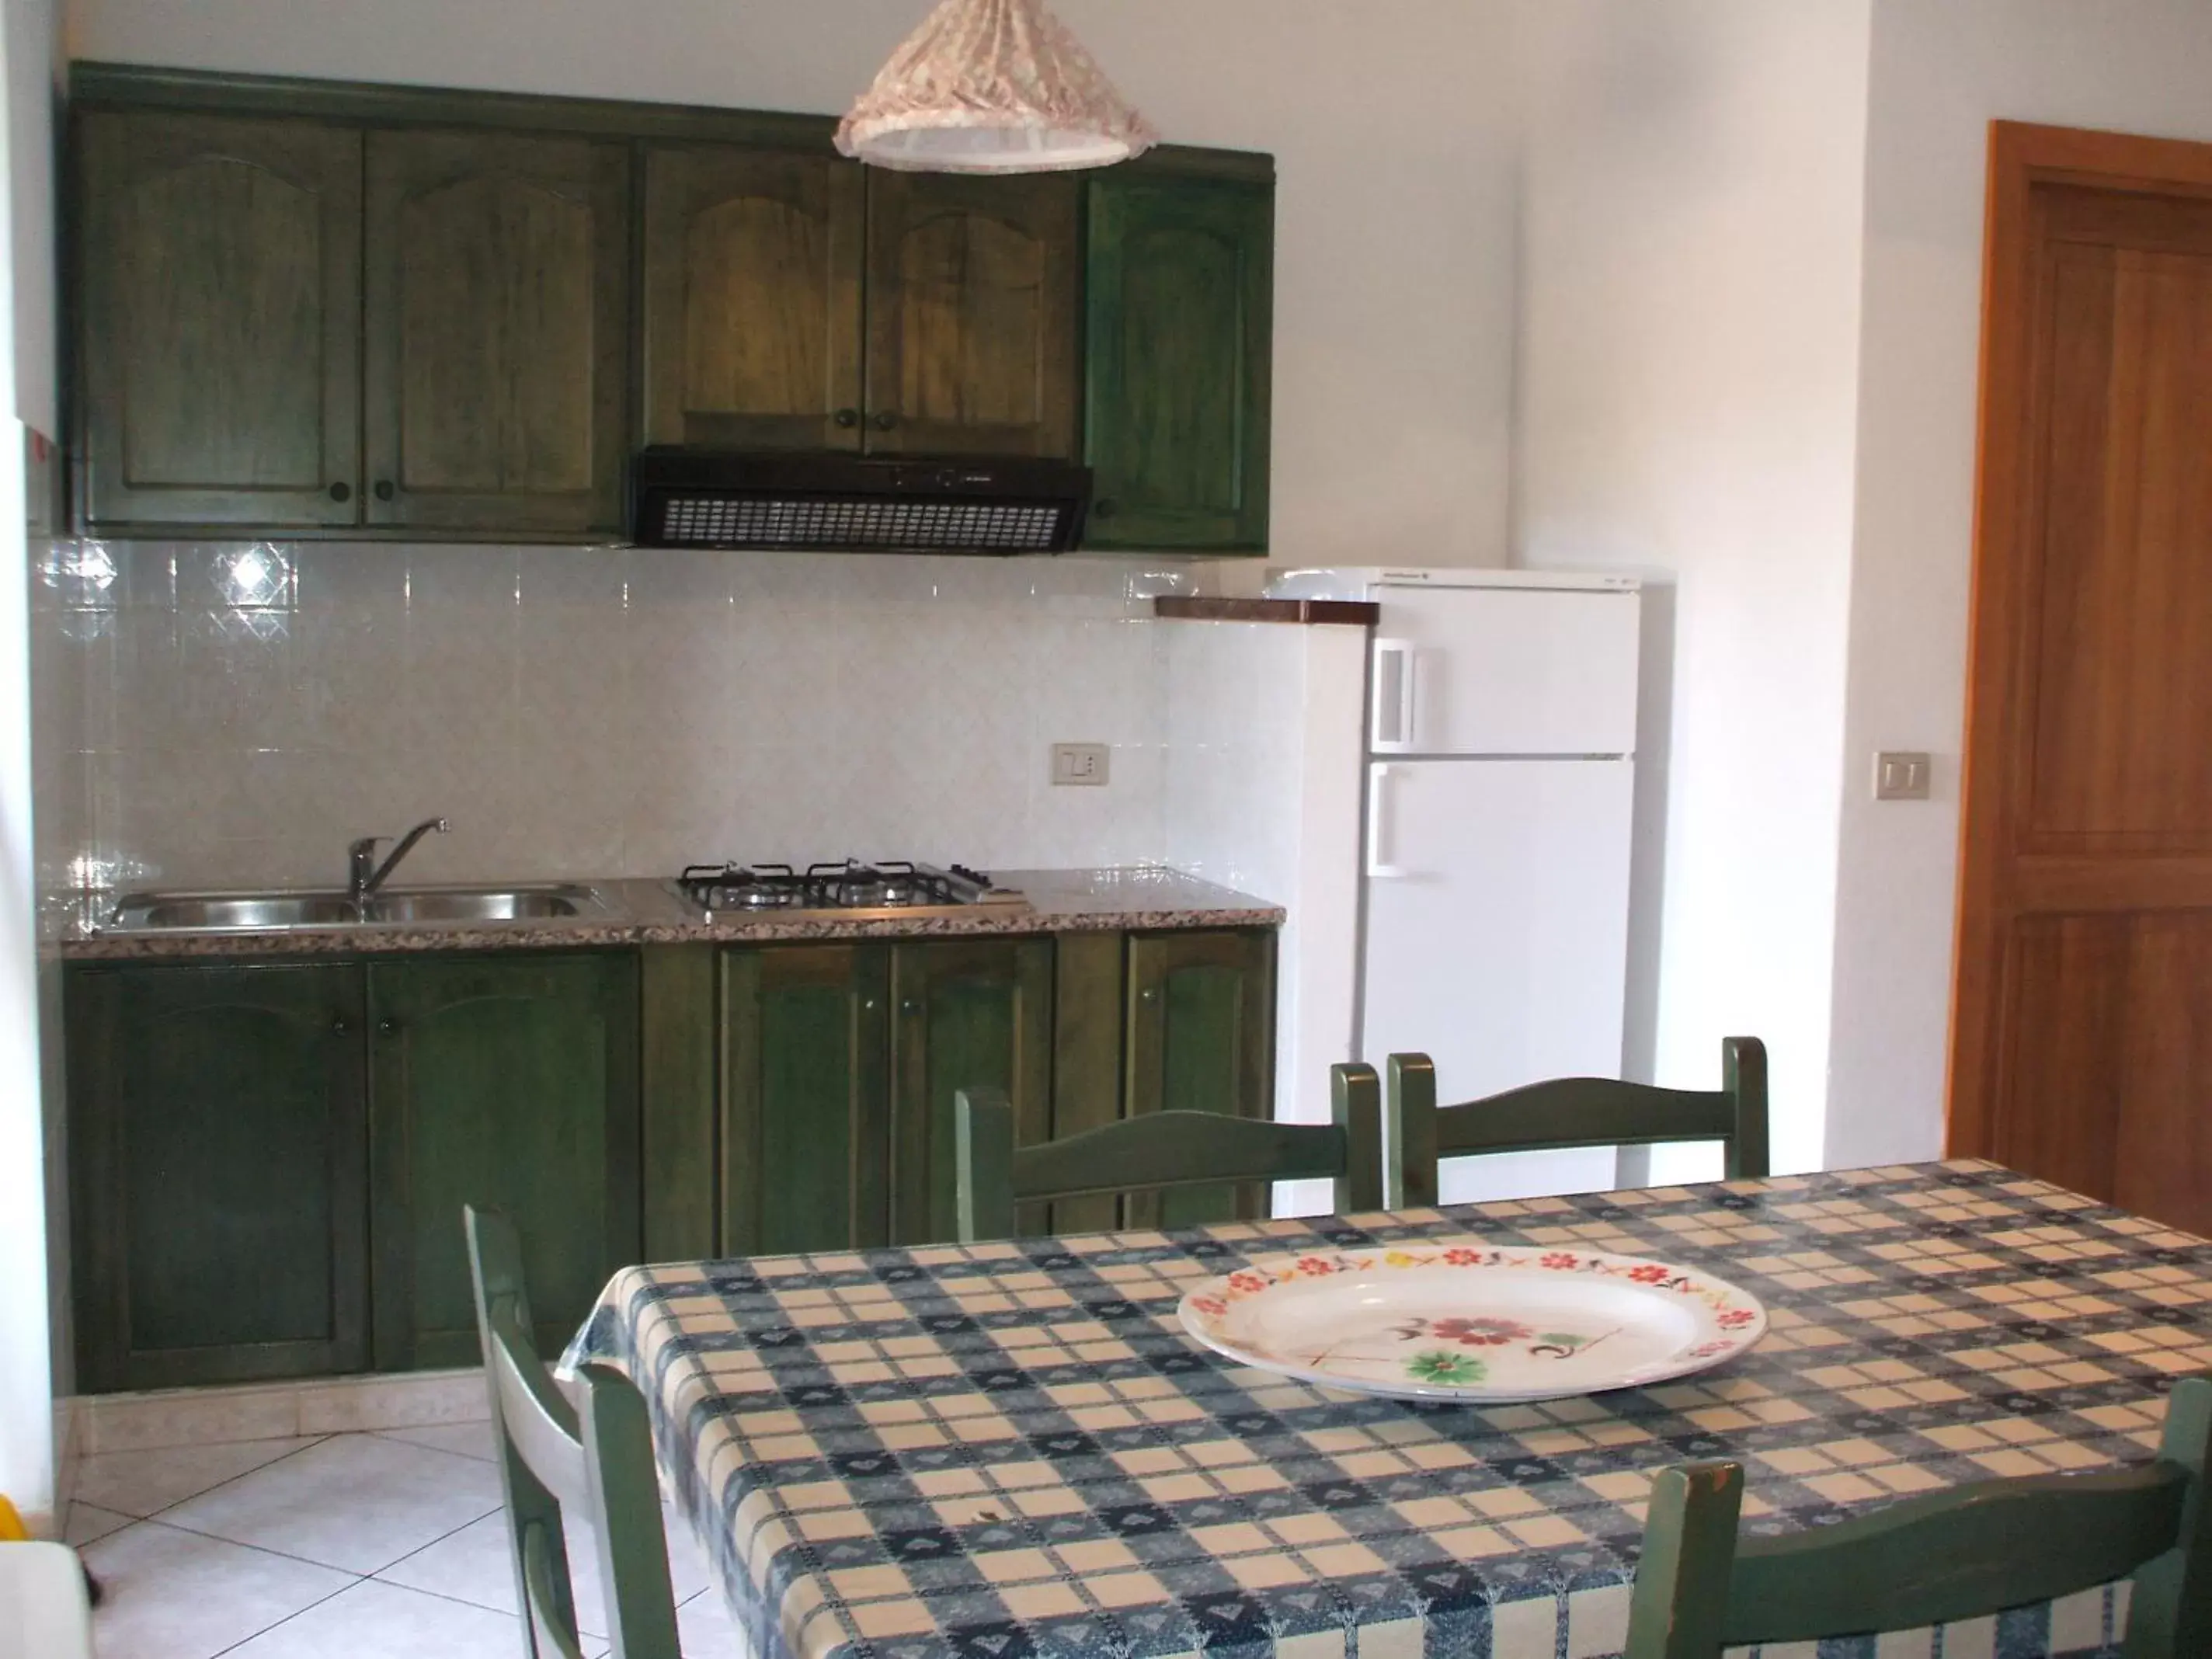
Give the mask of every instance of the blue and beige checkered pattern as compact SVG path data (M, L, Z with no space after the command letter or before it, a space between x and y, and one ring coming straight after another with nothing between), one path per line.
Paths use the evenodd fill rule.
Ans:
M2170 1379L2212 1365L2212 1244L1985 1164L1952 1163L1374 1216L641 1267L618 1274L568 1357L626 1369L650 1401L662 1457L762 1659L1587 1659L1619 1651L1650 1474L1682 1460L1729 1457L1747 1465L1748 1526L1786 1531L1890 1498L1988 1477L2106 1467L2155 1445ZM1755 1291L1773 1316L1764 1343L1723 1369L1669 1385L1538 1405L1477 1409L1346 1396L1231 1364L1187 1339L1174 1310L1188 1286L1255 1259L1327 1245L1458 1236L1656 1256L1706 1266ZM2112 1650L2124 1593L2100 1591L1965 1626L1818 1649L1818 1653L2004 1659Z

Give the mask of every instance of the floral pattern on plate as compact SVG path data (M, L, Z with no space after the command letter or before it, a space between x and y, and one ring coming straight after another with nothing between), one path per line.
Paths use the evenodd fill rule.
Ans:
M1444 1242L1432 1246L1312 1254L1261 1262L1192 1290L1178 1310L1189 1334L1231 1358L1319 1383L1360 1392L1495 1403L1562 1397L1654 1382L1707 1368L1752 1346L1765 1331L1765 1310L1746 1291L1696 1268L1595 1252Z

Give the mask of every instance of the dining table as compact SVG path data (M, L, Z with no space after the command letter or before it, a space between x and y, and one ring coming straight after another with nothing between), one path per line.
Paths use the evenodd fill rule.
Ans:
M1781 1534L1986 1478L2102 1468L2152 1455L2172 1380L2212 1366L2212 1243L1985 1161L1952 1161L1369 1214L641 1266L617 1273L562 1360L623 1370L645 1396L662 1470L757 1659L1594 1659L1620 1652L1650 1479L1671 1464L1724 1458L1745 1468L1745 1529ZM1535 1403L1479 1406L1345 1393L1228 1359L1186 1334L1176 1310L1192 1287L1256 1263L1457 1240L1654 1258L1723 1276L1764 1303L1770 1324L1755 1347L1680 1380ZM2003 1659L2116 1653L2126 1616L2124 1584L1929 1631L1819 1646L1820 1657Z

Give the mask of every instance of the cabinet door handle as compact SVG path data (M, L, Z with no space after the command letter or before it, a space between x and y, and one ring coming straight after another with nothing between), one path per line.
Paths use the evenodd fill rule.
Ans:
M332 483L328 489L328 495L335 502L343 503L350 498L351 488L349 483L342 481Z
M877 430L887 432L895 428L898 422L898 416L894 411L879 411L873 416L872 423Z
M835 424L841 428L852 428L859 424L860 417L858 410L851 408L843 408L836 410L834 415Z
M398 1020L390 1018L385 1018L379 1021L378 1029L380 1034L387 1037L397 1035L400 1028Z
M1148 1005L1158 1003L1158 993L1156 988L1146 988L1139 993L1139 1000Z
M861 1006L864 1012L875 1012L878 1006L878 1000L873 997L866 997L862 1000Z
M902 1012L908 1016L918 1015L921 1011L921 1006L919 1000L913 999L908 999L902 1003Z
M350 1027L349 1022L342 1013L333 1017L331 1027L331 1034L335 1036L342 1037L349 1034Z
M389 501L392 500L396 493L394 483L389 479L377 481L373 489L377 499L383 501Z

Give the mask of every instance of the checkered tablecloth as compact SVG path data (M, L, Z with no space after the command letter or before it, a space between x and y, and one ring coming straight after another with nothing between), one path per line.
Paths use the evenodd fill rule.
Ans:
M619 1273L566 1358L623 1367L649 1400L662 1461L761 1659L1589 1659L1619 1651L1650 1474L1686 1459L1732 1458L1747 1468L1747 1525L1787 1531L1884 1500L1992 1476L2088 1468L2142 1457L2155 1445L2170 1379L2212 1365L2212 1244L1984 1163L1952 1163L1370 1216L641 1267ZM1174 1309L1188 1285L1257 1258L1330 1246L1468 1235L1701 1263L1755 1291L1771 1310L1771 1333L1751 1355L1683 1382L1537 1405L1477 1409L1348 1396L1226 1362L1182 1334ZM2113 1650L2125 1591L2099 1590L1983 1621L1817 1651L1995 1659Z

